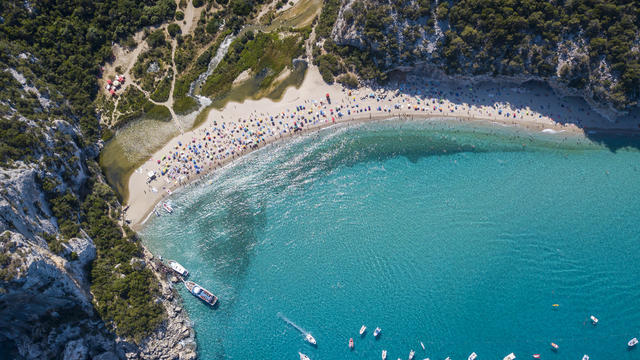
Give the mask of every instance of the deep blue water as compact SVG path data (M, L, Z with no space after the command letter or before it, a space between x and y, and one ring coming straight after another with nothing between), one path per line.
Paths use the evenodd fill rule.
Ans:
M180 191L171 198L175 214L150 219L141 236L155 254L179 261L191 271L191 278L220 296L220 308L210 309L179 287L187 310L195 325L200 356L204 359L297 359L299 350L315 359L379 359L382 348L389 351L388 359L405 358L413 348L417 359L465 359L474 350L480 359L501 359L512 351L522 360L540 352L543 359L579 359L586 353L593 359L640 359L640 349L628 351L626 341L640 334L640 151L622 149L615 152L572 135L535 133L491 124L473 125L444 121L401 122L389 121L328 129L254 152L204 181ZM318 341L317 349L305 343L300 333L280 319L279 312L313 334ZM363 323L370 329L363 339L356 334ZM383 332L378 341L370 334L377 325ZM587 319L592 313L601 320L596 327ZM355 337L355 351L348 351L348 338ZM561 347L556 354L549 349L552 340Z

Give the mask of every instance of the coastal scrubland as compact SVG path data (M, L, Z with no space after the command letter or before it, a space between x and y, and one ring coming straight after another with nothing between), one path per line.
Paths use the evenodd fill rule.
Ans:
M314 50L315 55L330 54L340 61L337 67L333 58L313 56L327 81L336 73L350 71L357 73L363 79L384 79L386 72L400 66L411 66L419 63L432 65L452 75L483 75L530 76L542 79L555 78L571 88L583 91L597 101L623 110L636 105L640 95L640 53L637 46L640 9L636 1L578 0L568 1L506 0L486 1L472 0L440 1L394 1L389 3L367 0L357 0L346 5L336 0L325 0L316 31L320 41Z

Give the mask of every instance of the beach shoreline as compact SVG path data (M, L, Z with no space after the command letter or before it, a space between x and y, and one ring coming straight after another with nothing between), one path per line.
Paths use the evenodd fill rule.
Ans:
M211 110L205 121L196 128L174 137L131 174L128 180L129 196L127 200L128 207L125 218L135 230L139 230L161 201L178 189L196 182L205 176L256 150L298 135L306 135L337 124L352 124L390 119L457 119L463 122L481 122L513 126L532 131L549 130L586 136L586 131L596 131L605 133L624 132L637 132L632 126L618 127L592 111L576 112L575 120L579 126L568 120L555 120L551 115L572 114L576 108L584 111L584 105L577 99L550 99L540 100L550 94L540 95L541 89L523 93L517 85L511 84L515 94L500 95L491 105L473 104L480 102L480 94L474 98L474 91L470 89L470 100L459 95L463 88L460 83L450 83L432 80L426 88L440 96L420 99L423 92L418 85L413 89L390 88L381 90L364 87L350 91L337 84L329 85L324 82L315 66L309 66L306 76L300 88L288 88L278 102L269 99L247 100L241 103L229 103L221 110ZM182 166L186 162L191 167L191 161L179 161L182 154L172 160L170 154L178 154L178 150L187 150L186 144L194 144L192 151L199 155L195 149L196 139L200 150L201 141L205 141L205 148L211 141L212 129L223 130L219 146L234 149L223 158L207 158L197 158L210 163L198 166L193 159L195 170L171 179L162 173L170 166ZM258 128L257 142L248 141L241 146L228 140L240 133L247 138L246 133L256 132ZM489 103L495 99L480 86L479 92L483 92L489 100L483 101ZM159 175L149 182L149 171ZM510 89L506 87L495 91L499 94ZM273 117L281 116L278 127ZM325 94L330 94L331 103L326 101ZM269 134L264 137L265 121ZM521 106L519 102L529 103L533 106ZM347 113L338 116L338 109ZM309 116L308 123L300 121ZM430 82L420 79L415 82Z

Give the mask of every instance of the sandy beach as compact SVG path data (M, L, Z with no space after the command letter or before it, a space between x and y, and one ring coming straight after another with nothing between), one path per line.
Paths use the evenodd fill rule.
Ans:
M201 125L170 140L147 161L133 172L128 182L129 189L128 208L124 216L135 228L139 228L161 200L183 185L190 183L251 151L281 139L340 123L366 121L397 117L410 118L456 118L466 121L483 121L520 126L534 131L582 133L588 129L631 130L634 124L626 124L626 128L610 122L591 110L581 98L559 98L547 87L537 84L520 85L516 84L482 83L473 84L447 79L435 80L413 75L400 76L382 88L362 87L356 90L348 90L338 84L329 85L324 82L315 66L310 66L301 88L288 88L280 101L275 102L269 99L249 100L242 103L229 103L221 110L212 110Z

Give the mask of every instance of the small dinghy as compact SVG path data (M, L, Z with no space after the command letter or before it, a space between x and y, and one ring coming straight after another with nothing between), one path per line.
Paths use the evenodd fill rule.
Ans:
M555 343L551 342L550 345L552 349L552 350L557 351L559 349L559 345L558 345Z
M354 348L354 342L353 338L350 338L349 341L349 347L352 351Z
M379 327L375 327L377 328L374 330L373 336L377 338L380 334L381 333L381 329Z
M638 339L634 337L634 338L631 339L628 343L628 347L635 347L638 343Z
M423 342L420 342L421 346L423 350L426 350L424 345Z
M582 360L589 360L590 359L588 355L584 354L586 355L583 355Z
M382 350L382 356L381 354L382 360L386 360L387 356L387 352L386 350Z
M188 277L189 273L182 265L177 262L173 260L170 260L168 263L171 269L175 272L183 277Z
M317 343L315 339L310 333L306 333L305 336L305 340L311 344L312 345L317 345Z
M366 326L364 325L363 324L359 331L360 336L363 336L366 330Z
M596 325L597 324L599 320L593 315L591 315L590 318L592 322L593 325Z
M408 359L411 360L414 358L415 352L414 350L411 350L409 355Z
M170 215L173 211L173 210L171 206L167 203L163 203L162 207L163 207L165 211L167 211Z
M538 359L540 359L541 355L539 354L533 354L533 358Z
M217 302L218 298L210 292L197 284L191 281L185 281L184 283L186 287L192 295L196 296L204 302L213 307Z
M474 352L473 352L469 355L468 360L475 360L477 358L477 354Z
M514 353L513 352L509 354L502 359L504 360L512 360L516 359L516 357Z
M310 360L310 358L306 355L300 352L299 353L300 360Z

